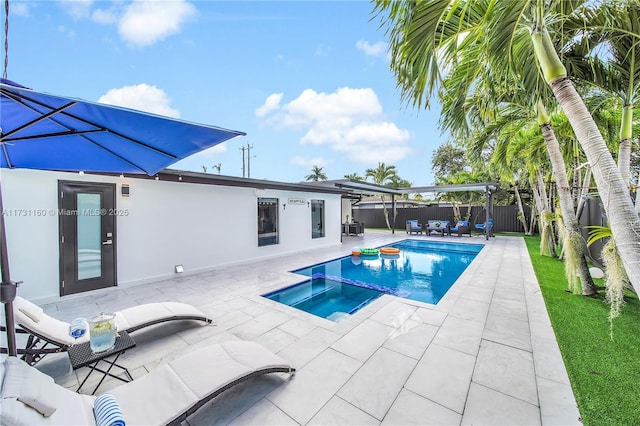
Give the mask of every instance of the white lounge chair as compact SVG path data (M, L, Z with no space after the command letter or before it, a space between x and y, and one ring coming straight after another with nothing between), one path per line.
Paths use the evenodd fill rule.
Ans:
M69 347L89 341L89 332L77 339L71 336L69 323L54 318L44 313L42 308L16 295L13 306L17 333L29 334L25 347L18 349L18 353L24 361L32 366L47 354L67 351ZM131 307L115 313L115 323L118 330L123 330L131 333L142 328L168 321L183 320L195 320L209 324L213 321L195 307L184 303L172 302L164 302L162 303L151 303ZM6 348L2 348L0 352L7 353Z
M241 341L234 341L208 346L185 355L152 371L146 375L112 389L107 393L114 396L126 425L155 425L178 424L213 398L236 384L259 375L271 373L287 373L293 375L296 371L283 359L256 343ZM8 357L0 366L2 378L0 425L95 425L94 405L97 397L77 393L54 383L52 378L14 357Z

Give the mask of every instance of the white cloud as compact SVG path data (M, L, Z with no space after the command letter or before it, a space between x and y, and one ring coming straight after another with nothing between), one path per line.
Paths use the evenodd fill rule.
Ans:
M9 10L11 15L19 16L24 17L28 17L30 14L29 6L33 5L25 2L18 2L10 5L10 9Z
M311 167L315 166L322 167L326 167L327 161L322 157L308 158L300 156L295 156L290 159L291 164L303 167Z
M345 87L331 93L318 93L308 88L295 99L281 106L282 95L278 94L277 104L273 102L272 94L261 108L267 110L266 105L271 101L272 105L278 104L278 108L271 108L268 113L261 115L267 124L277 129L293 129L305 131L299 142L304 144L329 145L333 150L346 153L351 161L375 165L378 161L391 162L399 161L411 153L413 149L407 144L412 135L408 130L398 128L396 124L386 120L382 107L374 91L370 88L356 89Z
M383 42L378 42L374 44L370 44L367 40L358 40L356 43L356 48L364 52L368 56L377 56L382 57L386 56L387 45Z
M57 27L58 32L59 32L65 35L72 40L75 39L76 35L75 31L62 25L61 25Z
M74 18L77 19L85 18L89 16L93 0L78 0L74 1L61 1L60 4L66 11L70 15Z
M95 9L91 15L91 19L95 22L102 24L115 24L118 20L118 11L114 7L107 9Z
M322 44L318 44L314 53L315 56L327 56L331 50L329 46Z
M124 13L119 22L119 34L126 41L135 46L142 47L147 46L164 39L168 36L179 33L183 24L196 14L195 6L183 0L170 1L152 0L136 0L127 6Z
M280 108L280 103L284 93L279 93L277 94L272 94L268 96L264 104L255 110L255 115L258 117L263 117L271 112L276 110Z
M180 118L180 112L170 106L171 100L164 91L156 87L145 84L139 84L134 86L127 86L116 89L111 89L97 101L97 102L113 105L144 111L160 115L176 118Z

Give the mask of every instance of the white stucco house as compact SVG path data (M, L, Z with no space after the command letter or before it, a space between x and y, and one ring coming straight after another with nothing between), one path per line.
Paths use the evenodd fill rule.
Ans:
M86 174L19 169L2 169L1 175L8 250L12 279L22 282L18 294L30 300L47 302L77 293L113 286L127 286L210 270L220 266L277 256L341 243L341 224L350 213L342 199L345 190L333 187L241 178L167 169L153 177L132 175Z

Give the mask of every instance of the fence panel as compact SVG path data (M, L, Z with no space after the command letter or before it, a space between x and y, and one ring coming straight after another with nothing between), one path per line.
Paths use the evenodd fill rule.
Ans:
M415 208L398 208L395 225L395 229L404 231L406 220L417 219L420 224L424 224L429 220L448 220L453 222L454 218L453 207L426 206ZM524 233L524 227L518 219L518 211L517 206L509 205L511 206L494 206L494 231L499 232L511 232ZM353 219L359 222L364 222L366 227L375 228L386 228L387 226L384 218L383 209L353 209ZM483 223L485 219L485 211L483 206L474 206L471 210L471 214L469 219L473 225L477 223ZM394 219L390 203L387 209L390 222ZM525 216L529 221L530 209L525 205ZM467 212L467 208L462 206L461 211L463 217Z

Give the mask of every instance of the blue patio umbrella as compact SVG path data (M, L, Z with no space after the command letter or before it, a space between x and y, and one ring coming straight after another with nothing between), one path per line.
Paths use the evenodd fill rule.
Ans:
M153 175L179 160L245 133L212 126L187 122L133 110L35 91L6 79L0 79L0 167L66 171L104 172ZM9 355L16 355L12 301L15 297L16 283L11 281L9 267L4 219L0 213L0 267L2 271L1 299L5 306L5 312ZM0 187L0 212L2 209L2 196Z

